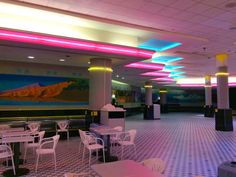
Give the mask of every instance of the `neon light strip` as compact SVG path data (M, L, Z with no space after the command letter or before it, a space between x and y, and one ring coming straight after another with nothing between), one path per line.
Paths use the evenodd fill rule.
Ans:
M129 84L115 80L112 80L112 83L123 85L129 85Z
M165 67L164 66L163 64L155 64L140 62L135 62L137 63L132 63L124 66L127 67L135 68L146 69L150 69L157 70L161 70Z
M167 77L169 76L169 72L145 72L147 73L143 73L139 75L146 76L154 76Z
M144 85L144 88L152 88L154 86L150 85Z
M100 67L94 66L96 67L91 67L87 70L90 71L101 71L112 72L114 71L110 68L106 67Z
M172 78L155 78L153 79L150 80L161 81L176 81Z
M131 56L143 58L151 58L155 51L142 49L138 48L124 46L111 44L107 44L82 40L76 39L68 39L57 37L53 37L49 36L30 33L12 31L8 30L1 30L0 28L0 40L4 40L29 43L34 44L39 44L49 46L50 46L75 49L91 51L107 53L127 56Z
M165 90L160 90L159 93L167 93L167 91Z
M223 72L219 72L214 75L219 76L228 76L229 74L230 73Z

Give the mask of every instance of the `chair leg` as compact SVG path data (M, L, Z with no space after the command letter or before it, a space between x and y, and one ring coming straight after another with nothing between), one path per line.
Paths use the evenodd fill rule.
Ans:
M123 145L121 145L121 161L123 158Z
M37 173L39 159L39 154L37 152L36 165L36 171Z
M89 167L90 169L91 161L91 151L89 149Z
M83 165L85 151L85 146L83 149L82 162Z
M105 164L105 152L103 147L103 158Z
M57 168L56 161L56 155L54 151L54 168L56 172L56 166Z
M69 140L69 129L67 132L67 140Z
M24 156L24 164L26 161L26 157L27 149L29 148L25 147Z
M134 146L135 155L135 159L137 159L137 154L136 149L136 145L134 143L133 148Z
M15 166L13 156L11 156L12 163L12 167L13 169L14 175L16 175Z

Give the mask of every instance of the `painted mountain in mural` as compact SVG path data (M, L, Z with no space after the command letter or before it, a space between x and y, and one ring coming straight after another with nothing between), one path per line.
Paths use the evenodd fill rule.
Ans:
M69 82L61 82L56 84L45 86L44 86L39 83L31 84L20 88L8 90L1 92L0 93L0 97L26 97L45 98L50 98L55 97L59 95L63 92L63 90L69 86L74 82L71 81L67 81Z

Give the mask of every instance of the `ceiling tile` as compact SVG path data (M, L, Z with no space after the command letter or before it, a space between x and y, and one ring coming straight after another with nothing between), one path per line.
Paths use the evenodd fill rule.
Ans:
M192 6L198 3L195 2L190 0L176 0L176 1L170 4L169 6L174 8L183 10L187 9Z
M142 8L141 6L140 10L150 13L157 13L158 14L160 10L166 7L166 6L156 3L150 2L145 2L142 4Z

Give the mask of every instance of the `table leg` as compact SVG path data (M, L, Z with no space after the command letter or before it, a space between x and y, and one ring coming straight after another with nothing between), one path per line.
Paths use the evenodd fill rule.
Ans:
M116 161L118 160L117 156L111 156L110 153L110 144L111 146L110 141L110 135L107 135L107 145L105 153L105 162L109 162ZM103 158L102 157L98 160L102 162L103 162Z
M29 173L29 169L25 168L19 168L19 164L20 160L19 158L20 154L20 143L18 142L16 143L14 143L14 160L16 175L14 175L13 169L11 169L4 171L2 175L6 177L21 176L25 175Z

